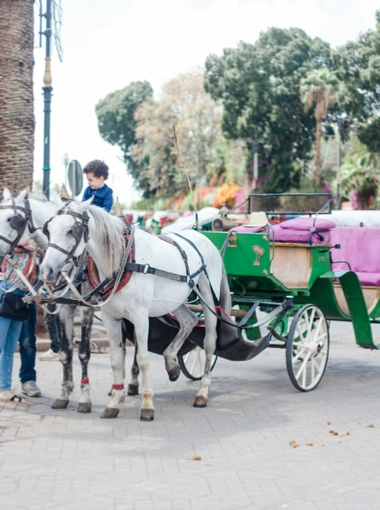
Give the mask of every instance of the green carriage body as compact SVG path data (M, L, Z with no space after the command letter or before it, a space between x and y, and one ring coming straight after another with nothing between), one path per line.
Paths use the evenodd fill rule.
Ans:
M223 216L217 225L226 231L207 231L202 233L221 251L229 283L234 307L235 327L244 332L243 346L247 349L265 341L265 347L285 349L287 370L292 383L299 391L310 391L317 387L323 376L327 365L330 343L329 324L331 320L352 322L357 344L363 348L380 349L373 341L371 323L380 322L380 268L375 254L371 248L380 238L380 228L371 231L367 246L357 244L356 250L369 250L376 262L368 265L371 261L350 248L354 245L349 229L343 235L343 244L338 240L345 228L325 236L318 231L317 219L322 211L329 212L332 199L331 195L319 193L313 194L254 194L249 197L249 213L253 213L254 228L247 229L243 227L230 229L229 223L223 224ZM311 220L299 222L299 229L305 232L301 235L294 231L294 225L270 226L266 218L273 214L283 220L284 216L315 215ZM353 272L349 261L353 256L361 260ZM342 260L332 262L331 251L340 249L339 256ZM353 235L355 239L365 233L365 229L354 229ZM281 229L291 229L291 233L282 234ZM345 270L333 270L343 264ZM217 355L231 359L221 351ZM362 286L358 278L369 283ZM327 231L336 227L332 225L326 227Z
M256 300L273 302L282 300L289 296L293 297L294 307L293 313L306 304L312 303L322 310L328 320L352 321L356 340L359 346L369 348L380 348L380 345L374 345L370 321L375 321L380 315L380 302L376 299L369 312L364 296L363 291L355 271L332 271L330 265L330 245L317 244L313 245L293 243L282 243L274 242L269 228L269 233L246 233L208 232L204 233L219 250L227 242L224 255L224 262L232 295L242 303L247 302L247 304Z

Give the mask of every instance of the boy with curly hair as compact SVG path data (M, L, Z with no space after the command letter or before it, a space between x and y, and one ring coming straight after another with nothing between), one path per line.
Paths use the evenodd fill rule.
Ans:
M110 212L113 202L113 192L111 188L106 185L104 181L108 178L109 172L109 168L103 161L97 160L90 161L84 168L83 172L86 176L88 182L88 186L85 190L81 201L85 201L94 196L92 204L102 208Z

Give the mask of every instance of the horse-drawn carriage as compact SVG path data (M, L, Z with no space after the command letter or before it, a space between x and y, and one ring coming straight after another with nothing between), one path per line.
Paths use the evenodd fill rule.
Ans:
M329 320L352 321L357 344L362 347L372 349L380 348L373 340L371 324L377 322L380 316L380 259L377 246L380 239L380 212L378 220L379 227L367 227L360 212L351 213L351 221L344 226L337 225L330 210L331 196L327 194L254 194L249 197L251 216L253 224L230 229L226 232L208 232L204 233L222 252L234 304L251 315L245 324L254 326L246 331L246 338L254 344L262 335L256 324L259 310L266 313L288 298L292 299L292 305L278 324L275 316L267 326L272 333L267 347L286 349L286 363L289 376L294 386L301 391L310 391L319 384L326 368L329 352ZM294 218L271 226L267 221L267 216L297 216ZM184 367L188 377L192 375L191 370L194 360L187 359Z
M288 374L294 386L301 391L310 391L318 385L326 369L329 352L329 320L352 321L357 343L362 347L377 349L372 337L371 326L380 316L380 265L376 250L376 241L380 228L367 226L341 227L325 216L330 212L331 196L326 194L256 195L249 196L250 224L222 231L195 232L191 230L158 238L134 228L126 227L120 220L87 203L64 204L56 200L56 217L35 201L22 195L5 207L0 219L3 237L11 246L13 237L23 241L31 232L25 226L31 217L37 231L39 223L50 240L41 271L45 287L63 276L74 297L57 297L53 290L36 298L43 301L101 307L111 346L111 359L114 379L112 397L102 416L108 418L116 417L124 395L120 323L124 319L126 335L137 343L137 361L142 373L142 402L141 419L150 420L154 417L147 350L163 354L170 380L176 380L179 375L179 365L188 377L201 380L201 386L194 403L195 408L207 405L210 374L217 355L237 362L251 359L268 347L285 349ZM83 297L78 290L78 282L69 277L67 267L75 267L86 247L96 265L99 278L91 291ZM268 215L295 217L274 225L268 222ZM201 347L206 350L203 371L197 368L197 357ZM65 408L74 383L64 380L64 387ZM87 378L81 384L83 398L89 398L89 382ZM25 219L22 233L15 222L10 221L13 215ZM137 391L138 383L135 369L132 386Z

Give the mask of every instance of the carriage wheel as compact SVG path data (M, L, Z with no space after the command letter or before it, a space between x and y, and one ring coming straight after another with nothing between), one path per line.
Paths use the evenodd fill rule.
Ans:
M316 388L324 375L328 360L330 340L328 325L324 313L317 307L313 305L304 305L296 314L293 319L287 339L286 352L286 361L288 374L293 385L299 390L305 392L310 391Z
M193 350L186 354L178 357L178 361L181 369L184 375L189 379L194 381L199 380L203 377L206 357L205 352L200 346L196 346ZM215 365L217 360L217 356L213 355L211 362L211 372Z

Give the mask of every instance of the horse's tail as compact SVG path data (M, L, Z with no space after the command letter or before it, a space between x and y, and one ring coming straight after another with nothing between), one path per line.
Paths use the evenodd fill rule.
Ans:
M222 309L229 315L231 314L231 295L226 272L225 268L223 263L222 268L222 274L220 292L220 301Z

